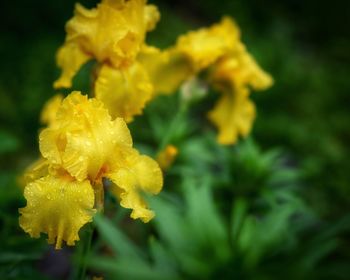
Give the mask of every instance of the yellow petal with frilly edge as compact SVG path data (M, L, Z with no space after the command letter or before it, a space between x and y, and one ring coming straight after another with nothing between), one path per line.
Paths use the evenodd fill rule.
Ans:
M95 96L104 103L112 117L112 118L121 117L125 119L128 122L132 121L134 116L141 114L146 103L151 99L153 92L153 87L145 70L138 62L131 65L131 66L124 70L119 70L104 64L99 72L98 77L95 83Z
M255 107L253 103L249 99L247 91L244 89L240 89L242 90L230 93L224 93L215 106L213 110L208 113L208 117L218 129L218 135L217 139L220 144L232 144L236 143L238 136L244 136L248 135L252 127L253 122L255 118Z
M51 244L55 243L56 250L61 248L63 240L69 245L74 245L79 238L78 232L82 226L91 221L95 211L93 208L94 204L94 193L89 181L77 182L67 178L57 178L49 175L28 184L25 188L24 195L27 201L27 205L19 210L21 215L19 222L24 231L28 233L32 237L38 238L42 232L48 234L48 242Z
M113 172L106 175L116 186L112 190L115 195L121 200L120 205L126 208L132 209L131 217L135 219L140 218L143 222L147 222L154 217L153 211L149 209L146 203L142 197L142 192L150 194L155 194L159 193L163 185L163 180L162 173L157 162L147 156L141 155L134 149L130 149L129 151L124 151L120 161L114 163Z

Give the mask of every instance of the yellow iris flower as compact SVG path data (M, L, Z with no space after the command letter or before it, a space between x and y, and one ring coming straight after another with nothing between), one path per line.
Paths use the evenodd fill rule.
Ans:
M24 194L27 201L27 206L21 209L20 226L33 237L38 237L41 232L48 234L48 241L56 244L56 248L60 248L63 240L69 245L74 245L75 240L79 240L78 231L85 224L91 221L99 202L99 194L103 192L102 179L107 178L113 182L112 192L120 199L120 203L123 207L132 209L131 217L135 219L139 218L145 222L149 221L154 215L141 196L141 192L156 194L161 190L163 182L161 170L156 162L149 157L140 154L132 146L132 138L124 120L120 118L112 119L102 102L94 98L90 99L78 92L72 92L68 97L62 100L59 106L57 106L58 99L54 98L46 108L52 108L56 113L55 118L49 119L49 126L40 132L39 141L42 158L33 164L24 176L26 184Z
M66 28L67 34L65 42L57 53L57 64L62 70L60 77L54 83L54 88L71 88L72 80L83 64L92 59L98 61L97 76L94 86L95 97L104 101L113 117L121 117L130 122L135 115L141 112L145 104L152 96L153 88L140 64L135 64L136 58L144 44L146 33L154 28L161 15L154 5L146 5L146 0L102 0L95 9L87 9L78 3L75 8L74 17L67 22Z
M262 70L240 40L240 31L236 23L230 17L224 17L220 22L209 27L190 32L179 37L174 47L161 51L149 48L148 51L140 54L140 60L147 70L151 80L154 84L155 94L168 94L174 92L183 83L201 72L206 71L208 82L221 92L222 96L212 111L208 113L209 120L219 129L217 140L221 144L235 144L239 136L245 136L250 132L255 116L255 106L249 98L250 89L262 90L271 86L273 82L271 76Z

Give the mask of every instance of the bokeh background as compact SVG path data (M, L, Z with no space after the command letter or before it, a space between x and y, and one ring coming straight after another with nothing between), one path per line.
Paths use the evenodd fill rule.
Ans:
M350 6L349 1L334 1L270 0L266 1L160 0L150 2L159 6L162 16L157 28L148 37L148 42L160 47L166 47L175 42L177 36L189 30L212 24L225 15L233 16L242 30L242 40L263 68L272 74L276 82L270 90L252 94L258 110L258 116L251 136L234 147L225 148L215 145L213 129L203 116L208 108L212 107L213 97L206 98L202 103L194 105L173 141L180 149L180 155L174 168L165 179L169 187L164 199L157 207L163 212L183 197L187 204L179 204L186 214L191 200L178 185L189 184L184 178L196 177L195 172L212 174L209 195L222 220L230 220L232 202L234 211L240 204L252 216L266 222L251 229L252 235L243 227L244 240L231 250L238 253L227 257L223 251L217 252L219 265L215 264L215 257L206 257L214 246L230 246L215 239L195 252L187 252L213 269L206 271L195 268L194 262L183 263L184 257L176 253L177 248L171 247L161 222L145 226L140 223L133 225L119 217L120 229L146 252L148 236L153 234L166 249L181 279L213 279L219 276L223 279L235 276L241 279L277 279L281 276L292 279L349 279L350 271L350 147L350 94L349 64L350 60L349 14ZM51 84L59 75L54 58L56 50L64 40L64 24L72 16L74 0L48 1L1 1L0 48L1 60L0 85L0 279L65 279L69 276L73 279L70 258L74 253L66 249L57 254L53 253L43 239L33 241L18 226L18 208L26 205L16 179L26 166L38 156L39 115L43 104L55 93ZM137 147L151 154L158 140L153 134L161 134L172 117L172 106L176 97L156 99L147 110L144 118L140 117L131 126ZM260 209L266 193L264 188L270 191L271 179L298 201L291 215L280 217ZM87 92L88 88L89 64L79 74L75 81L75 88ZM258 253L253 249L266 241L261 236L279 237L282 231L285 238L272 246L271 240ZM108 242L97 249L92 254L103 254L108 246ZM97 1L84 0L80 3L92 8ZM89 270L111 273L105 266ZM268 232L273 228L279 226L281 231ZM276 213L286 209L284 205ZM145 275L139 279L148 279ZM163 218L172 219L171 215Z

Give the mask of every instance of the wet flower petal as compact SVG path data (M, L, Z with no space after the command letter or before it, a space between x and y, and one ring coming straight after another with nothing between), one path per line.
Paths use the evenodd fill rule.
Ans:
M79 240L78 232L83 225L90 222L95 211L93 208L94 204L94 193L89 181L77 182L67 178L56 178L49 175L28 184L25 188L24 195L27 201L27 205L19 210L21 215L19 222L21 227L32 237L36 238L40 237L40 233L44 233L48 234L48 242L55 245L56 249L61 249L62 241L66 241L67 245L74 245L75 241Z
M80 181L87 179L98 180L102 178L97 178L101 171L106 169L109 161L113 159L115 150L131 147L132 141L130 133L123 119L119 118L113 121L103 103L96 99L89 99L78 92L74 92L63 100L62 104L57 113L57 117L54 125L43 130L40 134L39 138L40 149L43 156L48 159L51 164L59 164L65 169L74 177Z
M103 65L98 75L95 85L95 96L104 103L112 117L112 118L121 117L125 119L128 122L132 121L134 116L141 114L146 103L151 99L153 92L153 87L144 68L139 63L135 63L123 71L114 68L107 65Z
M113 191L121 200L120 205L126 208L132 209L131 217L135 219L140 218L142 221L147 222L154 217L153 211L149 210L146 203L142 197L142 192L153 194L159 193L162 187L163 183L162 173L157 162L147 156L141 155L134 149L128 151L124 151L123 160L122 162L115 162L115 166L120 166L111 170L116 170L106 175L116 186Z

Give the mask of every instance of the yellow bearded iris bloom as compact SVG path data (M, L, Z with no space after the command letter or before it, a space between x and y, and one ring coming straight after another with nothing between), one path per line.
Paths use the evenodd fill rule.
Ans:
M174 47L162 51L149 47L139 54L139 60L147 70L151 80L154 84L155 94L167 94L176 91L179 86L196 75L204 71L208 72L208 82L223 94L213 110L208 113L209 118L219 131L218 136L218 142L222 144L234 144L237 140L239 135L245 136L250 132L255 116L255 105L249 100L250 88L260 91L271 86L273 82L271 76L262 70L240 40L240 30L234 21L230 17L225 17L217 24L188 33L179 37Z
M97 7L89 10L78 3L75 8L74 17L67 22L66 28L67 34L65 43L58 52L57 58L57 62L62 70L61 76L54 84L55 88L66 87L71 87L71 80L82 65L90 59L94 58L100 63L107 63L118 69L130 65L134 60L144 42L146 32L154 28L160 16L156 7L152 5L146 5L145 0L103 0Z
M57 64L62 70L61 76L54 83L54 88L71 88L72 80L83 64L92 59L98 61L98 67L94 88L95 97L102 100L106 105L112 117L123 117L128 122L132 120L134 115L140 114L146 103L152 98L153 88L146 72L136 60L137 56L144 45L146 33L154 28L160 17L158 10L154 5L146 5L146 0L103 0L96 8L87 9L78 3L75 8L74 17L67 22L66 28L67 34L65 42L57 53Z
M190 79L201 71L206 69L221 57L227 53L233 51L239 41L239 29L232 19L225 17L221 22L208 28L203 28L196 31L192 31L178 38L175 46L169 48L162 51L153 47L145 46L139 54L138 59L147 71L154 86L155 94L170 94L175 92L185 81Z
M50 243L56 243L56 248L60 248L63 239L69 245L73 245L75 241L79 240L78 231L85 224L90 222L99 203L99 192L103 192L102 179L109 178L114 184L113 191L121 201L121 206L132 209L131 217L148 222L154 215L141 196L141 192L156 194L161 190L163 182L161 170L156 162L147 156L141 155L132 146L132 138L124 120L120 118L113 120L101 101L94 99L89 99L78 92L73 92L61 102L58 108L51 106L52 110L56 111L56 118L50 121L49 126L41 131L39 138L40 150L43 158L34 163L27 171L25 175L25 197L28 203L25 208L20 209L21 216L20 223L21 227L33 237L38 237L40 232L47 233Z

